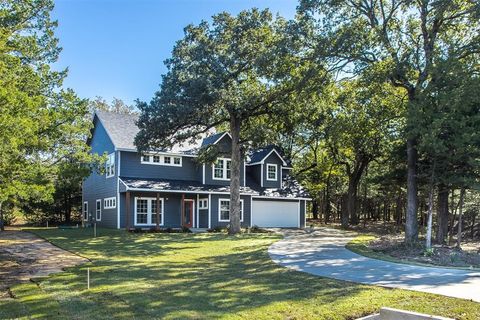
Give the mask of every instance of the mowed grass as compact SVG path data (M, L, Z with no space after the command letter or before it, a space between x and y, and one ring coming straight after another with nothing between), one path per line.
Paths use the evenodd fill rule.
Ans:
M266 248L280 237L270 234L245 234L233 237L222 234L131 234L116 230L99 230L98 238L92 238L92 230L62 230L53 229L33 231L56 245L91 259L91 263L69 269L64 272L30 283L18 285L12 288L15 299L0 301L0 319L18 318L79 319L212 319L216 318L231 319L352 319L376 312L380 307L385 306L441 315L458 319L480 319L480 304L469 301L409 291L368 286L317 277L277 266L269 258ZM91 290L86 287L87 266L91 273Z

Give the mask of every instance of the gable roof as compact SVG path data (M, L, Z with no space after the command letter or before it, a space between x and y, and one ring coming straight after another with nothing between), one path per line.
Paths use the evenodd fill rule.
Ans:
M271 153L275 153L281 160L284 166L285 166L289 165L287 163L275 146L271 145L254 151L250 154L250 160L248 164L252 165L262 163Z
M226 132L220 132L207 137L204 140L203 138L202 145L200 146L204 147L213 144L215 144L220 141L223 137L227 135L231 138L231 136L228 132L224 131Z
M137 149L134 143L135 137L138 133L140 131L136 123L138 119L138 114L122 114L111 112L96 110L95 115L103 126L116 149L130 151L136 151ZM175 145L167 152L187 154L195 154L201 144L201 139L193 142L188 141L181 144Z

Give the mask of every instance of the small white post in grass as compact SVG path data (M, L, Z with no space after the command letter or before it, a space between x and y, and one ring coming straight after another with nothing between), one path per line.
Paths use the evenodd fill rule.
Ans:
M96 237L96 223L94 223L94 237Z
M48 229L49 228L49 224L47 219L46 224L46 228Z
M90 287L90 270L91 269L87 268L87 288L89 291Z

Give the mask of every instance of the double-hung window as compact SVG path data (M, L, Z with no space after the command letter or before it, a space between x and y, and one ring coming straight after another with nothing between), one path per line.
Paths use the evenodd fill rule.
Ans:
M231 176L231 160L226 158L218 158L216 162L213 165L213 179L216 180L230 180Z
M101 203L101 199L97 199L96 202L95 219L97 221L101 221L102 215Z
M267 164L267 180L274 181L278 180L277 179L277 165L275 164Z
M198 208L201 209L208 209L208 198L202 198L204 199L199 199L199 201Z
M157 205L157 199L155 198L135 197L135 206L134 210L135 214L135 225L156 225ZM164 223L163 208L164 210L163 198L159 198L159 225L163 225Z
M219 221L222 222L229 222L230 220L230 199L219 199ZM240 221L243 222L244 218L244 213L243 215L244 209L244 203L242 198L240 201Z
M106 178L111 177L115 175L115 155L116 154L112 153L110 154L109 154L105 165L106 173Z
M88 220L88 201L84 201L83 206L83 220L86 221Z

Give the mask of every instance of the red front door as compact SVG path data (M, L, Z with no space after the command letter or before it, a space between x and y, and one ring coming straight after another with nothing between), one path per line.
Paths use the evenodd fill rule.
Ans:
M195 202L186 200L184 202L184 207L183 218L184 226L190 228L193 226L193 203Z

